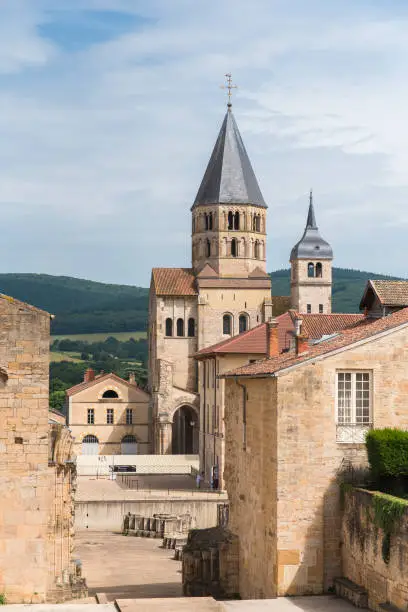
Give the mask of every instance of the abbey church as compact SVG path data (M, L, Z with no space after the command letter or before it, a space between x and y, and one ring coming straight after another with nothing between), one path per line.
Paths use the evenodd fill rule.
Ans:
M257 328L292 308L301 313L329 314L331 310L332 264L332 248L322 238L317 227L311 194L306 225L302 238L291 250L291 296L272 296L271 281L266 269L266 223L267 207L229 103L228 108L201 184L191 209L192 221L192 268L155 268L152 272L149 308L149 388L151 394L151 420L153 424L153 452L160 454L174 453L197 454L203 445L199 438L211 431L212 439L223 436L223 399L219 379L219 362L215 359L203 361L196 358L202 350ZM222 452L214 443L210 464L219 467Z

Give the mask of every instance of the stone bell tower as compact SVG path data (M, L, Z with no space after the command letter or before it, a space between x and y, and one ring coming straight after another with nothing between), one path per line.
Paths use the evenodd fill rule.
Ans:
M192 265L197 275L208 263L219 277L245 277L257 270L265 274L266 270L266 205L264 200L231 109L231 103L228 108L205 173L192 208Z
M332 268L333 252L331 247L321 236L316 221L313 203L313 195L310 191L309 207L306 225L302 238L293 248L290 255L291 273L291 307L301 313L324 314L331 314L332 282Z

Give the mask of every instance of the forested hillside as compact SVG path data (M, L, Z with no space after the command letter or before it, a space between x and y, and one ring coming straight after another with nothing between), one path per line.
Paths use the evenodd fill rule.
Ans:
M52 334L76 334L97 332L146 331L148 302L148 289L133 286L106 284L76 278L35 274L0 274L0 292L7 294L44 309L56 316L52 323ZM334 312L357 312L360 299L367 279L372 278L395 278L368 272L338 268L334 268L333 307ZM289 269L276 271L271 274L274 295L289 295L290 291Z
M148 302L148 289L131 286L107 284L68 277L39 274L0 274L0 292L7 294L36 306L56 315L52 323L52 334L67 334L99 332L112 332L146 330L146 326Z

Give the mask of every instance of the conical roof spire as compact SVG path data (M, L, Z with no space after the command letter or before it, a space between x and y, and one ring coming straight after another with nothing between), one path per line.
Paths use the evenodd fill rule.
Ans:
M297 259L333 259L333 252L331 247L321 236L316 221L313 202L313 195L311 189L309 197L309 207L305 230L301 239L292 249L290 257L290 261Z
M196 197L193 206L227 203L255 205L267 208L264 200L234 117L229 105L205 173Z
M314 210L313 201L313 194L312 190L310 190L309 199L309 207L306 228L317 229L317 227Z

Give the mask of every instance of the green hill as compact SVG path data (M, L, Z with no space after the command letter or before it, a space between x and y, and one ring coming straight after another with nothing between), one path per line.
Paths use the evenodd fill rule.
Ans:
M333 281L332 306L333 312L341 312L348 313L359 312L359 303L368 279L402 280L397 277L383 275L374 273L350 269L339 268L333 267ZM290 269L276 271L271 273L273 295L290 295Z
M69 277L40 274L0 274L0 292L7 294L36 306L57 316L52 323L52 334L74 334L98 332L119 332L141 330L145 330L146 326L148 303L148 289L124 285L107 284Z
M38 274L0 274L0 292L7 294L36 306L56 315L52 323L52 334L77 334L105 332L145 331L147 326L148 289L124 285L107 284L69 277ZM338 312L358 312L358 306L366 282L368 278L393 279L398 278L367 272L338 268L333 268L333 311ZM274 295L290 295L290 273L288 269L271 272L273 291Z

